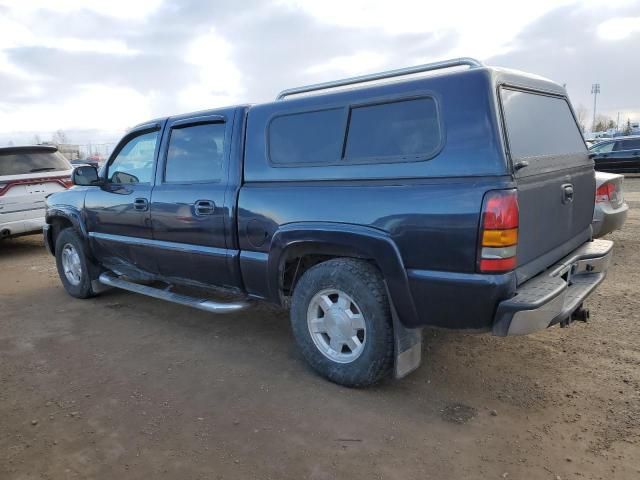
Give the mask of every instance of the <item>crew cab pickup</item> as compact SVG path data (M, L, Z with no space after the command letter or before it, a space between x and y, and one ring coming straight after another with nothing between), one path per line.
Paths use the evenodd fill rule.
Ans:
M332 381L349 386L367 386L392 373L402 378L421 362L421 333L424 326L492 332L500 336L524 334L589 316L582 302L604 279L611 256L612 242L591 239L595 192L594 169L564 87L540 77L484 65L473 59L463 58L282 91L274 102L230 107L154 120L129 130L100 171L90 166L77 167L72 177L76 187L48 197L44 240L55 258L61 281L69 294L82 299L99 293L105 286L116 287L218 313L233 312L263 300L289 308L292 331L302 354L313 368ZM216 299L221 286L233 295Z

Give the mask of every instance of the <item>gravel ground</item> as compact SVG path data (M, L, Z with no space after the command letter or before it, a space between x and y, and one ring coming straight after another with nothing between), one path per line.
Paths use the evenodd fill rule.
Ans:
M0 243L0 479L150 478L205 479L422 479L501 478L516 479L640 479L640 236L640 179L626 179L627 199L632 208L625 229L609 236L616 242L614 263L606 281L590 299L592 321L565 329L555 328L526 337L506 338L433 330L425 331L423 366L407 378L364 390L349 390L324 381L308 369L293 344L286 313L263 306L223 318L121 291L111 291L85 302L67 296L59 283L52 258L45 253L38 235Z

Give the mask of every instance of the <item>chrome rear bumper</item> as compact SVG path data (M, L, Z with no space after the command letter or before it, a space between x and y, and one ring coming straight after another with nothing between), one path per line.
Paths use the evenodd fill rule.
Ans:
M584 244L552 267L518 287L515 296L499 303L493 326L493 334L499 336L528 334L566 320L579 308L586 297L604 280L611 258L613 242L606 240L595 240Z

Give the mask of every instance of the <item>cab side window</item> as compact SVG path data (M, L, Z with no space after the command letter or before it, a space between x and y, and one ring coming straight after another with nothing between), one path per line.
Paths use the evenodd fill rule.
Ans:
M221 180L224 168L223 161L225 130L225 123L211 123L172 128L171 132L165 167L164 182L171 183L216 182Z
M110 183L117 184L143 184L150 183L153 171L153 166L156 146L158 139L159 131L152 131L154 132L145 133L131 139L119 152L108 168L108 179Z

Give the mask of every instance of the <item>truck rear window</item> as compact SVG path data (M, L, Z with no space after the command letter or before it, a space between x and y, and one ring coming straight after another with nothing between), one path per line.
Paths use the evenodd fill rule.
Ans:
M19 175L23 174L62 171L71 169L71 166L64 156L58 152L44 151L11 151L13 152L0 153L0 176L9 175Z
M586 146L567 102L564 98L504 88L501 91L501 98L508 139L510 153L513 160L528 159L537 157L560 156L586 152Z

